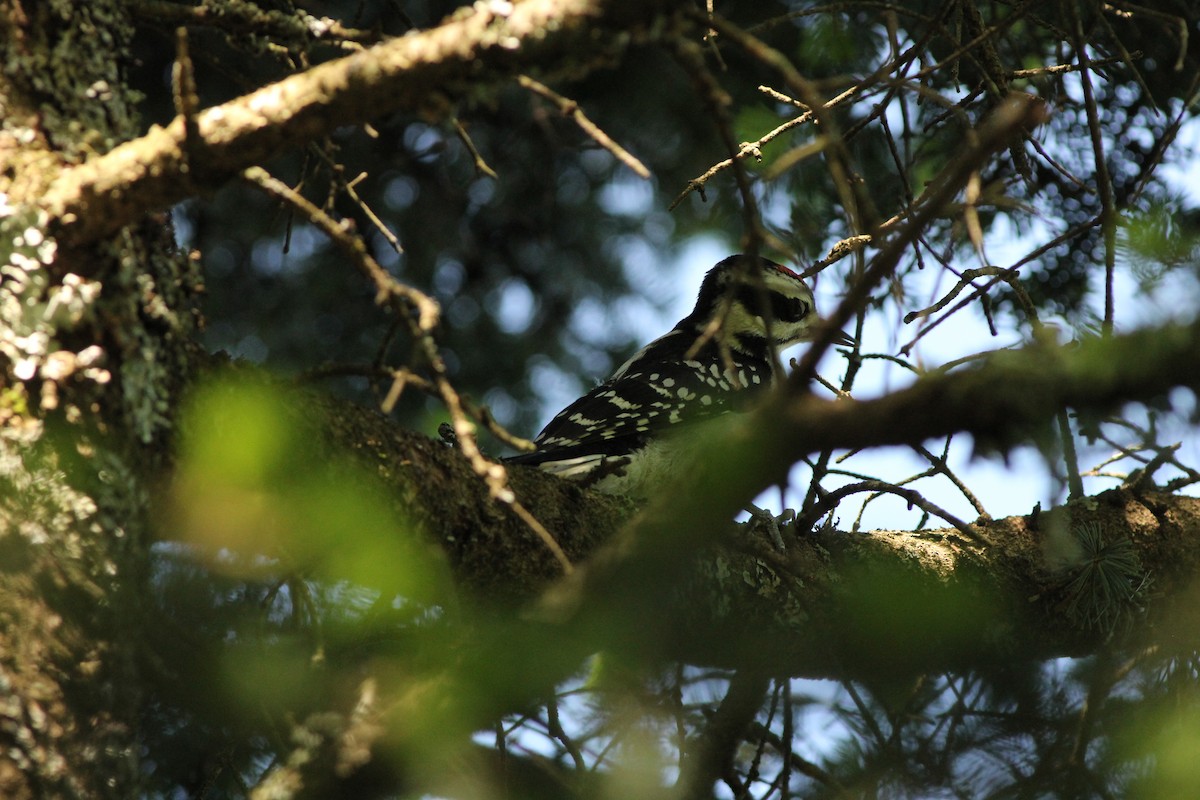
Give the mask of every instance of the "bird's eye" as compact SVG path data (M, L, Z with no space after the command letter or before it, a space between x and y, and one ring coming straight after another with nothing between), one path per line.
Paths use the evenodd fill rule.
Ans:
M772 311L774 318L780 321L793 323L802 320L809 312L809 306L804 300L794 297L788 297L778 294L772 294Z

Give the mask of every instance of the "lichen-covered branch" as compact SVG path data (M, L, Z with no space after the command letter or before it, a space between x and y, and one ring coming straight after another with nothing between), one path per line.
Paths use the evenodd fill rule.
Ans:
M481 3L461 11L434 29L410 34L318 66L197 114L191 138L183 117L61 173L39 202L55 220L54 235L63 245L78 246L112 233L149 211L165 209L190 196L219 186L246 168L347 125L359 124L399 110L419 111L435 115L448 114L455 103L477 97L524 72L545 73L545 64L560 72L578 72L609 58L612 50L645 36L668 3L624 0L529 0L519 3Z
M824 607L846 568L863 562L863 547L914 569L933 585L953 581L957 575L985 575L983 594L1030 597L1032 587L1049 587L1057 579L1044 554L1056 535L1070 537L1079 525L1100 522L1110 537L1136 543L1147 576L1175 573L1175 588L1194 575L1200 554L1194 535L1200 524L1195 501L1163 494L1148 500L1124 493L1099 502L1120 505L1121 511L1097 517L1095 500L1082 500L1052 526L1018 518L975 524L976 542L951 529L900 536L884 532L865 537L812 539L800 531L798 549L776 557L712 561L707 547L732 542L730 520L741 507L803 455L825 449L914 443L955 431L971 432L982 447L1009 447L1037 433L1062 407L1101 410L1126 401L1156 398L1175 386L1200 386L1200 377L1187 366L1200 360L1200 324L1141 331L1065 349L1036 346L1004 355L978 368L924 379L906 389L873 401L824 401L780 395L758 412L714 429L701 445L707 455L655 504L639 513L578 575L564 582L544 602L547 614L612 614L638 620L638 644L654 647L670 641L693 649L738 652L725 638L681 636L676 618L656 611L677 605L682 593L700 621L692 631L722 629L695 598L713 598L714 607L730 611L728 634L752 632L746 644L761 653L783 653L820 671L840 668L824 658L832 651L812 648L811 611ZM1080 627L1054 614L1059 598L1043 595L1045 606L1026 609L1053 627L1040 629L1043 653L1072 650ZM763 636L743 621L757 613L781 626L777 636ZM703 588L693 584L695 564L710 571ZM571 530L550 528L570 551ZM503 565L493 561L488 572L492 580ZM818 572L832 577L825 581L813 580Z
M583 569L573 578L561 580L557 564L530 530L492 503L460 453L416 434L397 430L379 415L334 413L333 441L362 453L446 554L466 593L511 604L537 600L546 619L617 618L636 620L627 632L639 645L665 656L734 665L748 660L792 673L835 675L849 672L888 660L845 623L861 596L854 576L892 575L912 582L915 613L971 598L995 625L947 633L949 649L930 648L922 656L929 666L988 647L1049 656L1083 651L1110 633L1114 620L1133 619L1147 606L1159 611L1194 578L1200 559L1200 501L1164 493L1117 490L1054 512L974 522L970 538L953 528L905 533L883 531L864 534L785 532L788 550L781 554L757 534L736 534L727 520L764 485L772 468L819 449L916 442L952 431L967 431L997 446L1014 444L1038 429L1063 405L1099 410L1124 401L1153 398L1175 385L1200 385L1200 377L1181 367L1200 358L1198 327L1169 326L1059 351L1035 346L979 368L928 378L882 399L860 402L779 396L771 407L726 427L703 444L724 456L696 460L720 466L685 476L664 501L641 512L618 534L630 509L534 469L512 469L513 487ZM1085 531L1099 529L1104 542L1130 548L1139 568L1127 577L1128 594L1115 608L1094 609L1083 569L1092 557ZM1153 584L1153 599L1139 588Z

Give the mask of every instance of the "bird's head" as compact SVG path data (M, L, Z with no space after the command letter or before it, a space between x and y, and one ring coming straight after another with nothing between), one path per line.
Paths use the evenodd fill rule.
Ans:
M724 316L720 335L735 349L745 350L757 349L770 340L778 350L814 337L822 322L816 311L812 291L795 271L765 258L759 258L756 263L744 255L735 255L722 260L706 274L700 289L696 306L688 318L698 333L722 313L722 303L730 303ZM835 339L836 344L853 345L853 339L840 332Z

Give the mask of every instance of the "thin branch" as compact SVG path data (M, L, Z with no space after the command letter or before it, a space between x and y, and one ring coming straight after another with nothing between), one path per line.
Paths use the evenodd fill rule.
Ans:
M927 309L907 314L903 319L906 324L920 318L924 318L944 308L966 286L979 277L990 276L994 278L991 285L997 280L1006 281L1016 296L1033 329L1034 337L1040 339L1044 334L1044 328L1039 320L1036 308L1018 278L1016 266L1006 269L993 266L963 271L958 283L943 298ZM1062 409L1055 415L1066 467L1069 494L1070 498L1079 498L1085 494L1073 435L1066 410Z
M762 147L793 128L806 123L813 119L813 113L811 109L792 119L786 121L755 141L741 144L733 156L714 164L701 175L689 181L687 185L667 208L672 211L693 191L701 193L702 200L704 186L713 177L732 166L736 161L761 154ZM852 98L865 90L867 84L857 84L823 104L825 109L832 109ZM790 101L794 104L802 105L795 101Z
M1181 71L1185 66L1189 39L1189 28L1187 19L1182 16L1171 14L1125 0L1113 0L1113 6L1117 9L1123 9L1154 18L1174 28L1179 38L1180 44L1176 61L1173 66L1174 71Z
M1092 66L1087 51L1087 40L1084 34L1078 8L1072 3L1068 7L1074 23L1074 45L1081 68L1080 77L1094 158L1097 187L1102 207L1100 216L1105 248L1105 278L1103 334L1107 336L1112 335L1114 327L1114 286L1117 216L1113 186L1107 163L1099 111L1091 79Z
M452 121L457 135L472 157L477 174L481 174L498 181L499 176L483 157L460 120L456 116Z
M825 256L815 262L801 274L801 279L807 279L819 273L834 263L846 257L857 253L874 241L876 237L870 234L861 234L843 239L833 245Z
M516 78L521 86L554 103L563 115L570 118L591 138L643 179L649 179L651 174L644 164L615 141L585 115L577 102L558 94L543 84L525 75L520 75Z
M1024 79L1035 78L1050 75L1062 75L1080 71L1086 68L1093 68L1123 63L1125 59L1121 57L1110 57L1090 61L1090 67L1085 67L1081 64L1059 64L1042 67L1014 70L1008 73L1009 79ZM1130 58L1140 56L1140 52L1129 53Z
M990 519L988 512L972 491L966 485L950 468L947 462L946 457L951 440L947 436L946 449L941 456L937 456L924 447L919 445L914 447L915 450L929 460L934 469L949 480L962 494L983 519Z
M577 743L570 737L562 726L560 718L557 698L553 698L546 704L547 714L546 720L548 733L562 745L565 751L569 754L576 769L580 772L587 770L587 764Z
M397 254L403 254L404 250L397 236L390 228L375 212L365 200L357 193L356 186L368 175L364 171L351 181L342 181L342 188L355 203L375 228L382 235Z
M926 318L939 311L947 305L967 286L973 286L973 280L983 276L993 276L1008 283L1013 289L1026 313L1035 313L1032 303L1017 277L1017 267L1003 268L992 265L964 271L956 285L949 290L941 299L924 309L907 313L903 318L904 324L910 324L916 320Z
M184 139L183 143L184 161L180 168L186 171L190 168L191 154L197 146L200 136L196 118L199 107L199 100L195 79L194 65L190 55L188 33L186 27L181 27L176 30L176 57L172 70L172 90L176 113L183 121Z
M822 496L810 509L806 510L804 518L796 523L802 528L810 528L828 512L836 508L842 499L851 495L864 492L871 492L877 494L891 494L902 498L911 506L915 506L944 520L977 543L983 543L971 525L926 499L920 492L883 481L875 480L868 480L839 487Z
M760 271L747 266L756 262L763 244L770 238L762 223L757 201L744 164L734 154L740 153L744 147L736 143L728 107L732 100L711 72L704 60L702 48L690 41L679 37L675 42L674 57L688 74L708 109L714 125L731 158L735 180L740 195L743 224L742 249L747 258L743 263L757 291L765 291ZM723 297L715 315L689 348L684 358L691 358L722 329L733 304L733 281ZM723 337L716 337L719 354L728 371L735 372L729 342ZM771 360L778 367L778 354L772 345ZM767 321L767 340L771 342L769 317Z

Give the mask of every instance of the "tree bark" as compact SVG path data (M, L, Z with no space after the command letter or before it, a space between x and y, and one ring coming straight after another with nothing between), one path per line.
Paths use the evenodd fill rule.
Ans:
M700 663L811 677L849 677L877 671L947 668L977 659L1045 658L1086 653L1138 620L1163 621L1200 574L1200 500L1146 488L1120 488L1058 508L955 528L857 533L785 528L783 553L754 525L735 526L708 507L708 498L720 493L704 475L685 476L652 507L639 510L529 468L509 468L514 490L581 569L565 578L550 551L521 520L493 501L458 451L394 427L373 412L347 413L339 404L331 446L360 452L444 553L462 589L483 602L535 607L538 617L568 626L614 615L629 638L594 644ZM897 395L940 427L989 435L1012 445L1045 417L1040 405L1088 383L1091 368L1109 375L1108 391L1100 379L1091 398L1099 409L1123 399L1159 394L1163 386L1137 359L1124 368L1081 348L1052 361L1037 347L1009 356L1007 369L986 368L922 381L892 397L867 402L804 400L787 420L800 431L822 431L804 447L852 447L868 434L899 443L917 443L924 430L918 423L906 437L885 426ZM756 461L762 452L753 417L699 444L725 467ZM1139 568L1120 577L1127 592L1107 603L1094 594L1091 569L1115 548L1132 554ZM920 619L920 637L946 639L922 649L879 647L883 640L904 635ZM1197 380L1164 356L1165 383ZM998 417L976 403L981 395L1012 412ZM1039 399L1025 417L1019 402L1036 389ZM1197 340L1176 335L1181 359ZM889 610L893 593L906 593L908 606ZM869 618L892 619L891 631ZM1144 332L1128 336L1134 342L1150 337ZM945 607L962 611L945 618Z
M194 325L196 270L176 252L167 218L145 218L82 251L66 254L45 232L52 221L35 204L61 171L136 135L134 103L119 70L132 30L123 2L29 3L0 2L0 104L5 122L0 134L0 238L0 350L6 374L0 400L0 638L0 794L10 798L136 796L142 779L138 738L142 691L138 653L149 540L146 530L148 480L166 463L163 451Z

